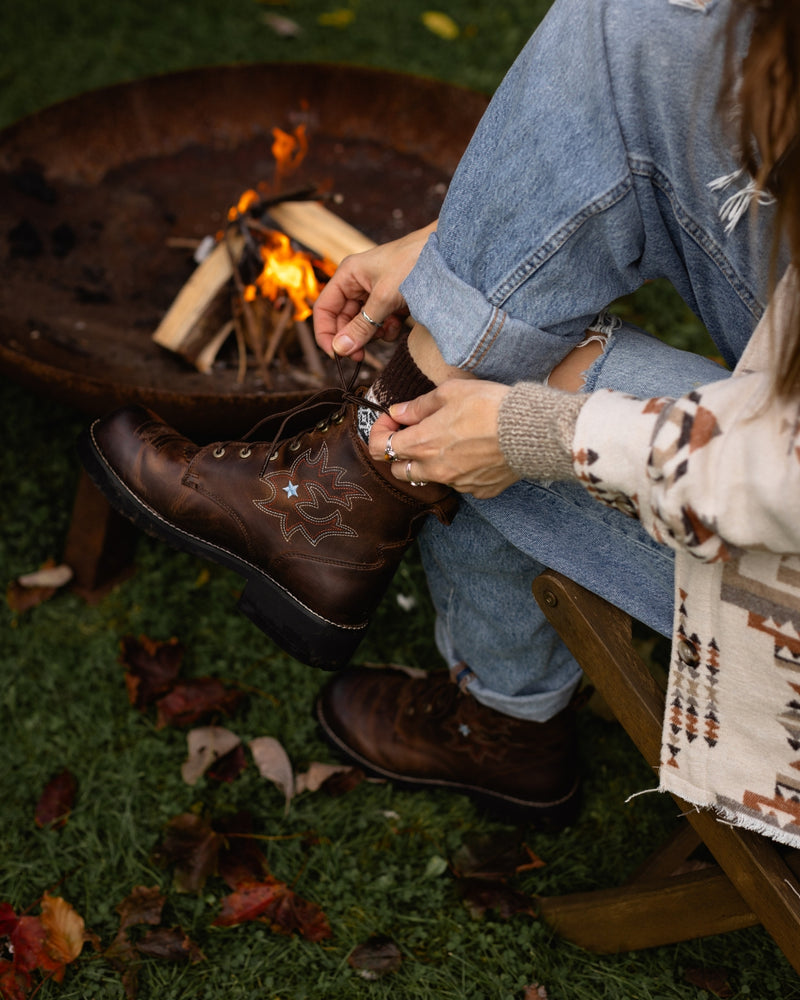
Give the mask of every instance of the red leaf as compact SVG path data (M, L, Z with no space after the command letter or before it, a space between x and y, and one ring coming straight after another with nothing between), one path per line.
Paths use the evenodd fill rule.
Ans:
M220 782L231 783L236 779L247 766L248 761L243 746L239 744L228 753L217 759L206 772L206 777Z
M50 825L55 829L60 828L65 825L73 805L77 789L77 781L68 769L64 769L50 781L44 790L37 805L35 815L35 823L40 828Z
M138 639L128 635L121 642L120 662L126 667L126 684L130 703L138 709L143 710L172 687L177 679L184 653L184 647L175 638L165 641L155 641L143 635Z
M314 904L299 897L282 882L269 878L263 881L244 884L231 894L223 899L220 914L213 922L213 926L230 926L256 919L266 921L278 932L289 934L297 930L306 940L318 941L331 936L330 926L322 910Z
M48 950L48 933L40 918L31 916L22 916L10 938L14 953L14 963L17 968L25 972L31 972L37 969L50 973L57 982L62 982L66 964L53 958Z
M192 725L202 718L216 714L232 715L238 707L243 697L241 692L229 689L217 678L205 677L176 684L168 694L157 701L157 728L161 729L167 726L181 727Z
M10 962L0 959L0 996L5 1000L26 1000L32 984L29 974Z
M213 926L232 926L259 918L270 907L274 906L277 900L288 888L283 883L268 877L267 880L242 884L234 892L223 898L220 913L213 922Z
M243 884L262 881L269 871L268 862L256 839L252 837L252 818L249 813L242 811L227 821L217 822L217 831L225 838L220 849L218 861L218 874L232 890Z
M9 936L15 928L19 919L10 904L4 902L0 904L0 937Z

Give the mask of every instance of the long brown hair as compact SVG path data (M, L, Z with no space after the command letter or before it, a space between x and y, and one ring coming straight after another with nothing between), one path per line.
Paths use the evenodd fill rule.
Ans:
M722 97L723 109L735 110L736 143L741 152L743 165L754 179L758 188L775 196L777 209L773 262L777 259L778 247L785 241L795 267L800 268L800 3L796 0L736 0L728 32L728 62ZM788 328L782 328L778 351L778 369L775 374L775 389L780 396L800 395L800 303L796 297L788 319ZM753 19L748 51L741 66L733 65L733 40L745 22Z

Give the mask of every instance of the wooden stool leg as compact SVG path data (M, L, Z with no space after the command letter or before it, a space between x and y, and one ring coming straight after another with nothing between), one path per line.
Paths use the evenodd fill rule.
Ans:
M73 588L87 600L97 599L131 570L135 546L138 533L132 524L112 509L85 472L81 470L70 523L62 560L74 571Z
M606 700L647 762L656 770L659 763L664 694L631 644L630 617L556 572L547 571L534 581L533 588L538 603L588 676ZM676 798L678 805L746 905L736 904L740 920L750 910L766 928L793 966L800 973L800 883L776 844L754 832L720 823L709 810L697 810ZM718 932L727 915L707 902L697 910L709 918L707 927L689 936ZM625 942L619 948L638 947Z

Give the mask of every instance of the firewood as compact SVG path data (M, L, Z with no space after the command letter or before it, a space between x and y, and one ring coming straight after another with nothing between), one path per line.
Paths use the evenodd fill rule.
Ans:
M346 256L373 248L376 244L362 233L318 202L310 201L287 201L270 208L269 214L276 228L320 256L328 259L338 266Z
M208 340L220 328L220 323L210 324L202 322L204 314L214 310L218 297L224 293L225 287L233 276L234 264L240 257L243 247L243 238L234 234L226 241L220 242L196 268L186 283L181 289L153 335L154 341L161 346L181 354L193 362Z
M244 237L230 230L197 267L178 294L153 335L157 344L182 356L202 372L209 372L224 339L221 334L231 316L228 286L232 283L241 292L241 281L237 266L244 248ZM372 248L376 243L317 201L284 201L269 208L269 222L308 250L338 266L346 256ZM239 379L243 378L244 357L242 353L245 343L253 350L267 388L270 382L267 367L274 355L286 324L282 315L277 318L277 327L267 337L266 350L261 343L250 305L242 300L233 320L240 354ZM302 339L308 364L308 337Z

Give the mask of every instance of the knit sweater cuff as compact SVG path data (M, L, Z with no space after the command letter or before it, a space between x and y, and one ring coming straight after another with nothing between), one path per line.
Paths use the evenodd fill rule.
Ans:
M523 382L515 384L504 398L499 411L498 428L500 447L510 467L524 479L555 481L576 479L572 455L572 446L578 414L589 396L564 392L539 383Z

